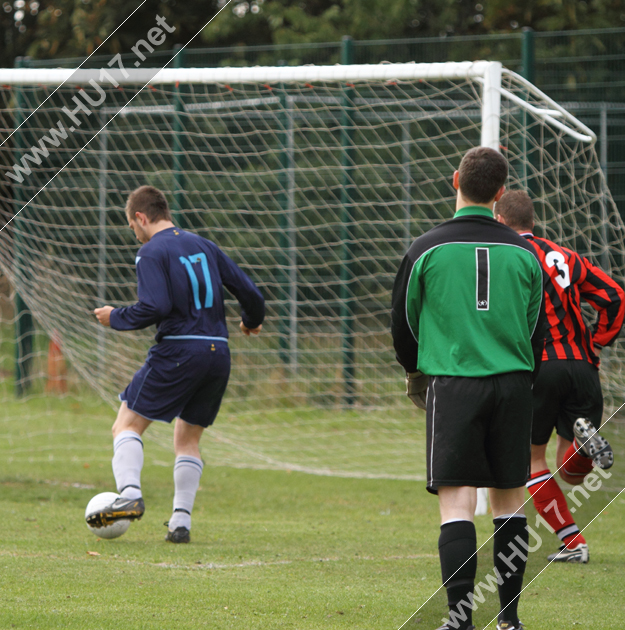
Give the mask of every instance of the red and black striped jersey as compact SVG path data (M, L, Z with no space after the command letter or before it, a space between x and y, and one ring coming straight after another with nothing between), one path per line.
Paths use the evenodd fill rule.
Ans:
M522 233L535 247L545 275L545 305L549 328L546 335L543 361L568 359L585 360L598 367L599 360L594 347L610 345L616 338L622 328L625 312L625 293L622 287L599 268L572 250L559 246L552 241L534 236L530 233ZM597 320L589 327L584 320L581 304L582 299L598 312Z

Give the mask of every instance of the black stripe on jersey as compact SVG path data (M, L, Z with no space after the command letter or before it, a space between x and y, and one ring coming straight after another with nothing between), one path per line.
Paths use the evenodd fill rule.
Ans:
M607 296L607 300L595 294L584 295L584 299L594 303L601 308L605 309L605 313L607 318L607 326L608 330L612 328L619 313L619 308L608 308L614 304L619 305L619 296L617 290L591 269L587 268L587 274L586 281L590 282L594 288L605 291ZM597 330L600 320L600 315L593 326L593 333Z
M573 328L573 338L569 343L575 343L578 348L581 355L584 360L589 360L588 351L589 353L591 341L590 332L583 321L580 323L577 314L578 312L581 318L581 304L579 288L576 285L569 294L569 299L575 303L575 307L570 316Z
M536 252L530 243L508 227L489 217L478 215L468 215L451 219L433 228L415 240L409 249L406 255L413 263L417 261L421 255L436 246L452 242L457 243L467 243L484 244L488 243L513 245L525 249L537 258Z
M489 310L489 283L490 279L489 252L489 248L476 248L476 306L477 310Z
M554 344L558 344L565 353L565 358L574 360L575 358L573 351L569 344L568 339L571 332L564 322L567 312L560 299L558 292L552 285L552 281L546 270L544 274L545 280L545 289L548 299L546 306L547 314L549 314L549 302L558 321L556 327L561 339L555 342L551 330L554 326L548 321L550 327L546 333L546 338L545 351L549 360L556 360L561 358L558 355ZM530 240L542 250L544 257L553 250L548 244L538 239L533 238Z
M415 262L406 255L403 259L396 277L392 294L391 327L393 341L397 360L408 373L417 371L418 344L408 323L405 313L405 308L407 297L407 287Z

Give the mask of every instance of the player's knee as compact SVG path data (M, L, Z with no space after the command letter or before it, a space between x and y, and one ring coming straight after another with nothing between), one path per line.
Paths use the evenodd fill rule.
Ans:
M532 472L543 470L548 467L546 459L546 445L531 445L531 464Z
M530 470L532 475L549 469L549 465L545 459L531 459Z
M562 469L560 469L559 473L562 480L571 485L580 485L584 483L585 476L579 475L572 476L568 474Z
M493 515L507 514L516 513L520 515L524 513L523 507L525 502L525 486L508 489L502 489L490 488L489 493Z
M111 428L111 430L113 438L116 438L123 430L123 428L120 423L117 419L113 424Z
M200 458L199 441L199 436L175 436L174 443L174 451L176 456L188 455Z

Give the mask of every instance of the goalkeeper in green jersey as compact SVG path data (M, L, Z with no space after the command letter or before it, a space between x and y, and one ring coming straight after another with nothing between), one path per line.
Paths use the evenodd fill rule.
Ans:
M475 527L473 523L478 487L489 487L494 521L494 560L501 606L497 630L517 630L522 627L516 612L527 558L522 545L528 542L527 522L523 512L524 490L529 471L532 412L532 380L542 352L544 320L542 270L533 248L523 238L493 218L493 205L502 196L508 173L507 161L497 151L483 147L469 150L452 178L457 194L455 217L414 240L402 262L392 292L392 335L398 361L407 372L408 394L418 406L426 408L427 436L427 489L439 497L441 520L439 547L443 583L446 587L450 614L441 629L472 630L471 605L477 564Z

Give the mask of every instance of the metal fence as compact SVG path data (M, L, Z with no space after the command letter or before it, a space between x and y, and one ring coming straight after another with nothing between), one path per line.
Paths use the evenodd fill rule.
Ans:
M438 62L485 59L501 61L506 67L520 73L557 101L562 103L597 133L602 164L608 178L608 184L622 216L625 216L625 121L625 28L552 32L536 32L529 30L506 34L363 41L351 41L352 63L409 62ZM326 64L345 63L346 41L339 42L216 48L197 48L182 51L175 63L181 67L214 67L233 66ZM77 67L84 59L26 60L27 67ZM172 57L172 51L156 51L151 57L152 63L166 65ZM109 61L109 56L93 56L87 62L84 67L100 67ZM129 61L135 58L130 54L122 57Z
M353 41L347 38L339 42L287 45L189 49L180 52L174 62L175 67L205 67L355 63L407 62L439 62L486 59L501 61L507 67L523 75L594 130L598 138L597 150L602 168L607 176L608 184L621 215L625 217L625 121L625 28L542 33L529 30L508 34L365 41ZM26 67L78 67L84 60L79 58L46 60L19 60ZM156 67L170 64L174 51L156 51L151 56L151 64ZM93 56L85 62L84 67L104 67L110 60L110 56ZM129 66L136 58L131 54L121 56ZM28 312L16 304L19 315Z

